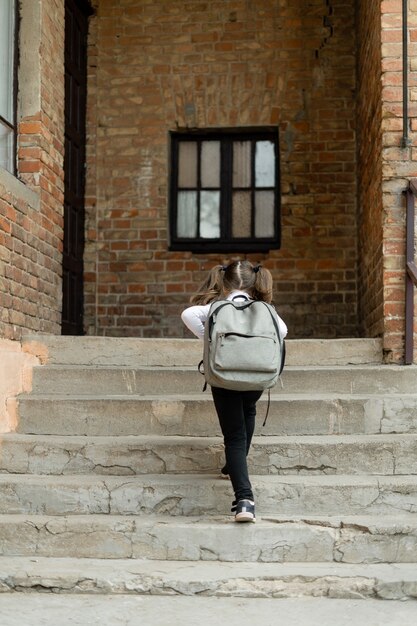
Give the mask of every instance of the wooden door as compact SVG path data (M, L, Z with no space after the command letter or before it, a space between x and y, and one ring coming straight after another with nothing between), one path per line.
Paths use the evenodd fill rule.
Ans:
M85 129L87 78L87 47L88 17L92 12L86 0L66 0L65 5L65 154L64 163L65 181L64 206L63 286L62 334L70 335L83 335L83 263L85 216L84 204L85 182L85 153L86 133Z

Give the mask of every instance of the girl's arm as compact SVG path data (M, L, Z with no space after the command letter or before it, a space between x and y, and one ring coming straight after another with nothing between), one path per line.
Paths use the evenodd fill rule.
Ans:
M288 330L287 326L283 320L282 320L278 314L277 315L278 327L283 338L285 338L288 332Z
M204 337L204 323L206 322L210 305L202 305L198 306L193 306L189 307L182 312L181 318L184 323L194 335L201 339Z

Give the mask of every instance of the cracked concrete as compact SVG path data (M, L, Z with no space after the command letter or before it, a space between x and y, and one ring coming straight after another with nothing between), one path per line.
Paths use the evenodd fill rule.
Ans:
M147 514L164 511L174 515L201 515L226 514L230 509L232 494L229 481L214 480L212 475L184 475L176 474L154 475L143 475L135 477L99 476L65 476L17 475L1 474L0 479L0 513L42 513L59 515L84 513ZM323 475L253 476L252 482L255 491L259 515L284 514L387 514L398 512L416 513L417 509L417 484L413 476L388 477ZM54 498L50 496L53 487Z
M139 365L150 366L155 365L178 366L194 366L201 358L201 342L195 339L177 339L151 338L147 339L88 336L75 337L69 342L60 336L43 335L40 342L39 335L26 335L23 340L23 348L25 352L41 358L43 363L56 364L67 364L135 366ZM375 364L381 363L381 339L355 339L349 338L332 341L301 339L287 341L287 365L297 365L307 363L320 365Z
M153 433L157 435L212 436L220 433L210 394L187 394L187 401L165 393L166 400L161 400L156 396L138 395L133 396L111 395L105 401L98 395L92 397L91 393L82 399L78 395L36 394L20 397L18 402L19 414L19 429L27 433L99 436L111 436L142 435ZM359 434L417 432L417 399L413 396L392 397L348 396L335 398L328 394L312 394L305 398L301 395L287 393L286 388L283 393L271 393L270 414L265 428L258 427L257 433L263 435L306 435ZM266 414L266 399L260 399L258 415Z
M197 563L187 563L176 561L160 562L156 568L153 561L131 561L127 568L125 560L69 559L54 559L38 557L32 560L24 557L0 557L0 584L4 590L35 591L39 586L54 593L88 593L203 596L276 598L291 597L368 598L413 599L417 598L417 585L414 565L403 564L395 566L381 565L310 564L290 563L283 565L263 563L246 563L243 577L241 563L224 563L220 569L216 561L204 561Z
M135 368L111 367L87 367L58 365L34 367L33 374L33 386L32 391L36 394L59 394L90 395L93 389L96 395L114 395L153 394L156 389L164 389L164 394L185 394L192 390L196 393L201 389L201 377L195 367L139 367ZM411 366L405 370L398 366L391 365L377 366L358 366L334 367L286 367L282 377L286 394L300 394L300 377L302 377L302 394L316 394L318 389L323 393L365 396L383 394L387 395L400 394L409 394L415 384L417 366Z
M27 474L88 474L115 475L216 473L224 462L222 438L165 436L95 437L35 436L10 434L0 437L2 452L0 460L0 472ZM304 437L300 440L295 437L255 436L249 458L250 472L257 474L355 474L398 475L417 473L417 435L398 436L374 435L350 436Z
M417 403L416 398L412 397L406 398L389 398L384 401L384 414L381 420L381 433L413 433L417 432Z

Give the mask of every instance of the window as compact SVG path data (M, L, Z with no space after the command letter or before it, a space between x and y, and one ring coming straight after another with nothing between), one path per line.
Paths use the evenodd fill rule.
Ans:
M17 0L1 0L0 5L0 167L8 170L14 174L15 168L16 119L16 77L17 65L16 60Z
M171 132L170 237L170 249L200 252L257 252L280 247L278 140L277 128L232 130Z

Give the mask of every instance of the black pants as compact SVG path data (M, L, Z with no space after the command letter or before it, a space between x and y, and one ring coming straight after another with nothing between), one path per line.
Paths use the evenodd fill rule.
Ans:
M212 394L224 439L226 462L227 469L234 489L236 500L245 499L253 499L252 487L249 479L247 463L247 457L255 427L256 403L262 394L262 390L250 391L235 391L212 387Z

